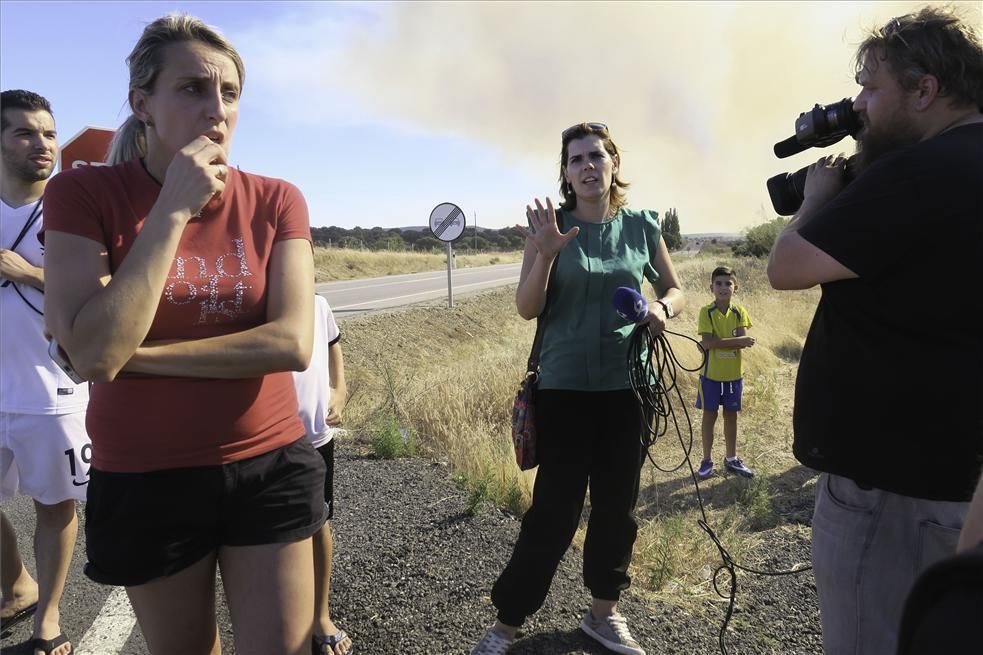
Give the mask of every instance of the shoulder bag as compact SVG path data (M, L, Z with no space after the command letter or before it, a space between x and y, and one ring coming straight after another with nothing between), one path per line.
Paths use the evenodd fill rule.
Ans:
M537 319L537 326L535 336L527 363L526 372L520 384L513 403L512 420L512 438L517 464L521 470L529 470L538 465L538 459L536 445L537 440L536 419L536 396L539 374L539 359L545 325L545 317L549 306L550 294L558 264L560 254L558 253L548 276L544 306L543 310ZM557 226L562 232L562 214L557 215Z

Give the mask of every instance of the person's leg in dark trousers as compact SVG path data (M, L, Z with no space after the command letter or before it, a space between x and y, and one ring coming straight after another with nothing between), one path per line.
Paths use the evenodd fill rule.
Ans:
M639 491L640 471L644 455L640 439L642 424L642 412L633 391L598 392L604 398L595 405L601 409L601 424L591 445L590 492L591 507L584 547L584 581L596 600L617 601L621 591L628 588L631 580L627 573L638 528L634 513Z
M523 518L520 534L509 563L493 587L492 600L498 611L498 621L509 626L520 626L526 618L542 606L559 563L571 542L579 523L587 487L590 459L589 441L597 426L596 417L600 409L589 400L593 393L542 389L536 399L539 465L534 487L532 505Z

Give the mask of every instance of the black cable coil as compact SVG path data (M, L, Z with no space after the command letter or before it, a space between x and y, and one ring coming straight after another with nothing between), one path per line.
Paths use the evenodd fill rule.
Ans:
M764 571L737 564L708 523L698 479L690 458L693 445L693 431L688 411L677 382L678 371L695 372L704 368L708 354L700 343L691 337L667 330L654 337L645 325L638 325L631 335L627 355L627 363L631 387L643 410L645 423L641 438L648 459L657 470L667 473L675 472L687 463L695 487L701 515L698 526L705 531L718 550L722 563L714 572L712 578L714 591L722 598L728 599L728 606L719 634L719 644L722 655L728 654L724 636L734 611L737 588L736 569L763 576L779 576L796 574L812 569L811 565L782 571ZM683 459L671 468L663 468L652 458L651 447L669 431L670 422L674 428L683 451ZM680 363L666 335L681 337L694 343L703 355L699 367L689 369ZM684 440L673 404L673 391L681 407L689 434L688 444ZM728 593L722 593L717 578L725 570L731 579Z

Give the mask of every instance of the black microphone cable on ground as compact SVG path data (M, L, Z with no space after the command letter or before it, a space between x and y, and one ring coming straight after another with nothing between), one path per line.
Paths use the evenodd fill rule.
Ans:
M648 459L657 470L668 473L675 472L687 463L695 487L701 515L698 526L705 531L718 550L722 563L714 572L712 578L714 591L722 598L728 599L728 606L718 637L721 654L728 655L724 637L734 610L737 588L737 569L761 576L780 576L796 574L812 569L811 565L782 571L764 571L738 564L709 525L698 480L690 458L694 440L692 426L686 405L677 383L678 371L695 372L702 369L708 355L699 342L688 336L667 330L653 338L646 325L638 325L630 338L627 359L631 387L643 411L645 429L641 438ZM683 460L671 468L663 468L656 463L651 453L651 446L669 431L670 422L674 427L683 451ZM690 369L679 363L666 334L677 336L693 342L703 355L699 367ZM688 444L684 440L673 402L673 391L682 409L689 432ZM725 570L730 578L729 593L723 593L718 585L718 575Z

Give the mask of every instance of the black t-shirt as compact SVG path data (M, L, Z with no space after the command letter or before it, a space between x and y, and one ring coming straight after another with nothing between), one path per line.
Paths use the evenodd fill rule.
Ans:
M896 493L927 499L969 501L983 466L983 197L983 123L958 127L931 139L883 156L832 200L799 231L801 236L857 274L860 278L823 284L821 299L807 337L799 367L794 406L794 454L804 465Z

